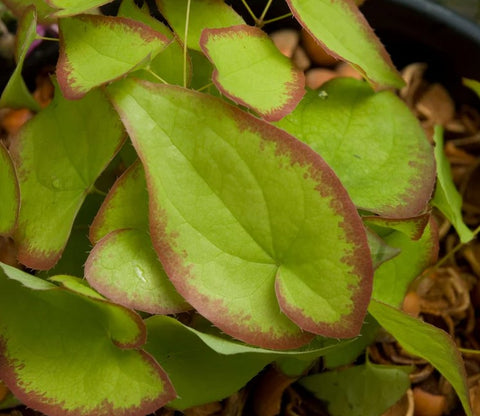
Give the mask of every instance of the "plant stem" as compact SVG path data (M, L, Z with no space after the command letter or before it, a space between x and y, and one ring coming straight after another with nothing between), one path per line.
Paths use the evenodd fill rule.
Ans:
M242 0L242 2L247 10L248 12L251 16L255 22L256 23L258 22L258 18L255 15L246 1L247 0Z
M211 82L207 84L198 89L197 88L197 92L200 92L208 88L213 85L213 82Z
M59 42L59 39L58 38L50 37L41 36L37 35L36 38L36 39L40 40L49 41L54 41Z
M278 17L263 21L263 25L264 25L278 21L292 16L292 13L290 12L283 15L279 16Z
M169 84L168 82L152 71L150 67L148 67L144 69L151 75L157 79L162 83L165 84Z
M91 185L93 186L91 187L89 193L93 194L97 194L105 197L107 194L106 192L102 191L95 187L95 185Z
M185 24L184 41L183 72L183 85L186 89L187 85L187 50L188 36L189 20L190 16L191 0L187 0L187 6Z
M268 0L268 2L265 7L259 19L258 18L260 26L263 26L264 22L264 19L271 5L273 0Z

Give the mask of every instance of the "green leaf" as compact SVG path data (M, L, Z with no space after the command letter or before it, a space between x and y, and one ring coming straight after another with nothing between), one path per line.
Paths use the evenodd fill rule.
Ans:
M322 91L310 91L292 113L279 122L278 126L284 129L310 146L323 157L336 173L349 193L356 206L364 210L385 216L397 218L416 216L424 211L432 193L435 179L435 165L432 148L417 120L403 102L391 92L387 91L376 93L364 82L348 78L339 78L329 82L322 87Z
M14 71L1 95L0 102L0 107L19 108L28 108L34 111L39 111L40 107L29 91L22 77L22 70L24 61L30 46L37 36L36 28L37 24L37 17L35 8L30 5L25 11L18 23L15 55L16 55L17 64Z
M143 23L172 40L163 51L153 58L149 65L151 71L158 76L170 84L183 85L183 72L179 69L183 67L183 47L178 39L167 26L150 15L148 6L145 2L142 8L137 7L133 0L123 0L118 12L118 16L129 17ZM139 76L147 80L158 83L158 79L146 70L141 69L135 72L135 76ZM187 55L187 79L190 79L192 75L192 66L190 60Z
M0 144L0 200L2 201L0 205L0 235L11 235L13 232L16 224L19 207L19 187L14 166L8 152L1 142Z
M174 408L181 409L222 399L239 390L267 364L275 360L288 359L302 360L307 362L337 348L350 340L341 342L331 339L317 337L308 345L298 350L286 351L273 351L252 347L228 338L210 326L212 334L199 331L184 325L172 318L165 316L152 316L145 321L148 332L148 339L145 349L152 354L167 372L178 394L178 399L168 404Z
M480 99L480 82L472 79L463 78L463 84L469 88L476 93L479 97Z
M19 18L25 14L26 10L32 6L34 6L36 11L38 15L38 20L40 23L49 24L54 21L54 18L50 16L56 11L49 6L45 0L3 0L2 2Z
M34 269L45 270L53 267L60 257L68 238L75 216L96 179L119 149L124 138L124 131L116 113L100 91L93 91L81 100L71 101L64 99L57 88L53 102L26 125L20 132L11 148L12 157L16 165L20 188L21 204L15 238L18 248L18 258L24 264Z
M280 119L291 112L300 101L305 93L304 87L305 83L303 72L295 67L290 59L281 54L267 34L260 29L245 25L239 25L228 28L212 29L204 29L200 41L202 49L206 55L215 66L212 79L214 83L221 92L236 103L244 105L253 109L263 116L264 120L275 121Z
M85 277L96 290L115 302L134 309L160 314L181 312L191 308L176 291L166 275L153 248L148 232L148 195L146 189L145 175L141 164L137 161L118 179L111 189L90 228L90 237L93 243L97 243L91 252L85 265Z
M332 1L328 0L286 0L294 16L305 29L323 46L334 56L338 57L350 63L358 70L373 84L378 88L402 87L404 82L392 63L390 58L385 49L361 13L353 0Z
M223 0L191 0L187 41L188 48L201 51L199 43L202 32L205 28L222 28L241 24L245 23L241 16L236 13L231 7L225 4ZM183 43L185 43L185 26L188 0L157 0L158 7L162 13Z
M396 257L382 264L375 272L372 296L377 300L396 307L401 305L402 301L411 282L422 273L425 269L436 261L438 254L438 234L437 227L433 219L431 219L421 238L415 241L410 238L400 231L394 231L383 237L383 238L388 245L400 250L400 254Z
M381 415L399 400L405 393L410 386L409 374L411 371L411 367L375 365L368 362L364 365L359 365L343 370L320 373L302 378L299 382L302 386L314 394L318 399L328 402L328 409L330 416L377 416Z
M472 416L472 411L470 405L464 365L460 354L457 349L455 344L451 338L443 331L394 308L376 300L372 300L369 306L369 311L382 327L394 337L407 352L418 356L430 362L445 378L453 387L458 395L465 411L468 416Z
M167 37L144 24L127 18L95 15L81 15L59 20L60 38L60 55L57 65L57 73L59 85L65 97L69 99L77 99L83 96L90 90L95 87L116 79L129 72L136 69L165 48L170 41Z
M7 266L0 264L0 367L2 371L2 379L17 397L28 406L48 414L93 416L120 415L143 415L154 411L175 397L175 393L165 373L149 354L140 349L145 341L145 326L137 314L118 305L59 288L50 283Z
M183 297L203 315L228 334L255 345L282 349L293 348L306 343L312 337L300 329L327 336L346 338L356 335L361 327L369 297L372 267L364 228L355 209L337 178L318 155L288 134L216 98L177 87L157 85L127 79L109 87L109 93L125 124L145 168L150 199L150 228L153 244L169 278Z
M367 226L371 226L377 229L379 228L385 230L387 234L392 230L400 231L411 239L414 240L418 240L423 234L426 227L429 223L431 217L429 212L417 216L409 218L392 218L377 216L363 216L362 219Z
M464 224L462 213L462 198L455 186L450 169L450 164L444 152L443 145L443 128L440 126L435 126L434 137L435 145L435 156L437 164L437 184L432 202L433 206L437 207L445 216L455 228L459 236L462 243L467 243L474 238L474 233Z
M367 234L368 242L372 258L374 268L376 269L383 263L393 258L399 254L400 250L396 248L389 246L384 240L371 230L367 229Z
M44 0L52 7L58 9L53 15L55 17L61 17L70 16L82 13L98 7L111 2L112 0Z

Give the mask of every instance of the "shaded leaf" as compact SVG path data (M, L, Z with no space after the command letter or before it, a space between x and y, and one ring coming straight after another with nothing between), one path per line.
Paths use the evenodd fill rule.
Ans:
M24 264L35 269L45 270L53 267L60 257L68 238L74 219L88 192L99 175L119 149L124 137L124 131L116 113L100 91L93 91L80 101L69 101L64 99L57 89L53 102L22 128L11 148L12 157L17 168L21 199L21 205L15 237L18 248L18 258Z
M46 4L47 3L53 8L59 9L52 15L55 17L61 17L70 16L82 13L98 7L111 2L114 0L45 0Z
M363 216L362 218L365 224L375 227L380 227L384 229L396 230L401 232L413 240L418 240L423 235L424 231L430 220L430 212L427 212L418 216L409 218L390 218L378 216Z
M17 218L19 206L19 187L14 166L8 152L1 142L0 144L0 226L0 235L10 235L13 233Z
M19 19L25 13L27 9L33 5L37 13L38 21L41 23L52 23L54 19L50 16L55 12L55 9L51 7L47 4L45 0L4 0L2 1Z
M106 416L110 414L140 416L154 411L176 396L165 373L150 355L139 349L145 341L145 327L140 317L133 312L117 305L69 291L5 265L0 265L0 360L2 378L15 395L26 405L48 414Z
M158 32L141 22L121 17L117 17L93 15L80 15L66 19L60 19L59 23L60 35L60 55L57 65L57 73L59 85L65 97L69 99L77 99L83 96L92 88L113 80L135 69L165 48L170 41L166 36Z
M404 297L411 282L422 273L425 269L436 261L438 254L438 234L437 227L433 219L431 219L421 238L415 241L411 239L403 233L399 231L384 230L389 234L382 237L388 245L400 250L400 254L396 257L382 264L375 272L374 277L373 292L372 296L377 300L396 307L401 305Z
M472 79L463 78L463 84L469 88L476 93L479 97L480 99L480 82Z
M148 232L148 197L143 166L137 161L118 179L111 189L90 228L90 238L96 245L91 252L85 265L85 277L94 288L110 299L122 305L151 313L177 313L191 308L176 291L166 275L153 248Z
M167 274L181 295L203 315L228 334L255 345L285 349L305 344L311 337L295 325L288 317L305 330L327 336L348 338L357 334L363 320L365 303L369 300L372 268L364 227L348 196L333 173L318 155L286 133L214 97L176 87L156 85L127 79L109 86L109 92L126 126L145 168L150 199L150 230L154 246Z
M380 265L396 256L400 253L399 249L390 246L381 238L375 233L367 228L367 234L368 242L372 258L374 268L377 269Z
M378 416L382 414L405 394L410 385L409 375L412 367L387 366L368 363L364 365L357 365L345 370L331 371L312 375L302 378L299 382L302 386L314 394L318 399L328 402L328 412L333 416Z
M306 31L334 56L349 62L371 82L379 88L396 87L402 87L404 82L392 63L390 58L385 49L355 4L353 0L332 1L328 0L286 0L293 14Z
M212 79L214 83L221 92L236 103L252 108L269 121L279 120L293 110L305 93L304 87L305 83L303 72L295 67L292 62L279 51L266 33L259 29L245 25L232 26L234 27L215 29L204 29L200 41L202 49L206 55L215 66Z
M440 210L455 228L459 236L462 243L466 243L470 241L474 238L474 234L464 223L462 215L462 198L454 184L450 168L450 164L444 152L443 145L443 128L436 125L434 134L435 148L435 156L437 164L437 183L432 203L436 207Z
M29 91L22 77L22 70L24 61L30 46L37 37L36 27L37 25L37 15L34 7L30 5L26 10L18 22L16 45L15 53L17 64L13 73L10 78L1 95L0 102L0 107L19 108L28 108L35 111L39 111L40 107Z
M320 92L314 91L309 92L293 112L277 124L310 146L322 156L338 175L357 207L384 216L399 218L415 216L423 212L432 194L435 178L435 165L432 148L418 122L402 101L391 92L387 91L376 93L364 82L349 78L339 78L326 83Z
M453 387L458 395L465 411L468 416L472 416L472 412L470 406L464 366L461 356L451 338L443 331L394 308L378 301L372 299L369 307L369 311L382 327L394 337L407 352L418 356L430 362L446 379Z
M187 41L188 48L201 51L199 43L202 31L206 28L222 28L241 24L245 23L241 16L236 13L229 5L225 4L223 0L191 0ZM185 44L185 26L188 0L157 0L157 4L163 15L180 38Z

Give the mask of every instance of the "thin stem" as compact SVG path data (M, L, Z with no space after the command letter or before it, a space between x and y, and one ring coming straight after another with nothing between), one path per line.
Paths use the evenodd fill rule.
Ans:
M59 42L59 39L57 38L51 37L47 37L38 35L37 34L36 39L40 40L49 41L54 41Z
M258 18L260 25L262 25L265 23L263 21L271 5L273 0L268 0L268 2L263 11L259 19Z
M145 68L145 70L151 75L157 79L162 83L165 84L169 84L168 82L158 75L152 71L150 67Z
M463 348L458 348L458 349L461 353L468 354L478 354L476 355L480 354L480 352L479 350L475 350Z
M244 5L248 12L251 16L255 22L256 23L257 23L259 19L257 18L246 1L247 0L242 0L243 5Z
M90 193L93 194L97 194L102 196L106 196L107 194L106 192L102 191L95 187L95 185L93 185L90 189Z
M191 0L187 0L187 6L185 24L184 40L183 61L183 85L186 89L187 85L187 46L188 40L189 20L190 16Z
M197 92L200 92L208 88L213 85L213 82L211 82L207 84L198 89L197 88Z
M290 12L278 17L263 21L263 25L269 24L275 22L292 16L292 13Z

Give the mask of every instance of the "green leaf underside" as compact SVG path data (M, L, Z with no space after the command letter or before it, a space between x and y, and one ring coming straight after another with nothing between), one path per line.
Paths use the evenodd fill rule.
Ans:
M2 379L17 397L28 406L48 414L105 416L113 414L123 416L143 415L154 411L175 397L175 393L165 373L149 354L138 348L145 342L145 327L139 316L133 312L120 306L58 288L50 283L1 264L0 279L0 368Z
M25 11L33 5L36 10L39 23L52 23L53 19L50 15L56 11L52 8L43 0L4 0L2 1L19 19L25 12Z
M438 233L436 223L431 219L424 232L421 238L415 241L411 239L401 232L395 231L384 237L383 237L388 245L400 249L400 254L396 257L384 263L375 271L372 297L384 303L397 307L401 305L409 285L417 277L429 266L436 261L438 254Z
M430 362L447 380L453 387L459 397L465 411L468 416L472 416L472 413L469 402L469 397L464 366L461 356L451 338L443 331L439 329L380 302L372 300L369 306L369 311L383 328L393 336L407 352L414 354Z
M244 19L222 0L191 0L187 41L188 48L200 51L200 39L202 32L205 28L222 28L237 25L244 24ZM185 25L187 13L187 6L188 0L157 0L157 4L163 15L177 34L184 44L185 41Z
M370 250L372 256L372 260L374 268L377 269L380 265L396 256L400 253L399 249L390 246L381 238L374 232L368 229L367 230L367 234L368 242Z
M85 277L94 288L110 299L122 305L151 313L177 313L191 308L176 291L166 275L153 248L148 232L148 196L143 166L137 161L120 177L112 187L90 228L90 239L95 243L102 239L91 252L85 267Z
M364 314L364 306L369 297L372 267L364 229L353 206L334 174L315 153L289 135L217 98L176 87L155 85L128 79L110 86L108 90L145 167L150 198L150 230L154 246L167 274L180 294L203 315L228 334L252 344L272 348L293 348L306 343L312 337L299 328L326 336L349 337L358 334Z
M364 82L348 78L334 79L324 85L320 94L316 91L310 91L292 113L279 122L278 126L284 129L310 146L321 155L337 174L357 207L384 216L398 218L415 216L423 212L432 194L435 178L435 167L433 151L418 122L401 100L388 90L377 94Z
M21 204L15 237L18 247L18 258L24 264L34 269L45 270L53 267L60 257L69 235L73 221L87 193L99 175L120 147L124 137L124 131L116 113L100 91L93 91L82 99L77 101L70 101L63 98L57 88L53 102L26 125L20 132L11 148L12 157L16 166L20 188Z
M333 416L377 416L384 413L402 397L410 386L409 374L412 369L411 367L389 366L367 363L363 365L358 365L344 370L327 372L308 376L300 380L300 384L315 395L318 399L328 402L328 412Z
M148 332L148 340L145 349L154 356L168 374L177 392L179 398L168 405L179 409L214 401L219 400L237 391L267 364L275 360L286 358L290 358L310 360L323 355L350 341L339 342L335 340L317 337L311 343L299 350L289 351L273 351L252 347L221 336L219 332L215 335L202 332L186 326L172 318L164 316L156 316L148 318L145 322Z
M357 69L364 74L366 78L378 88L402 87L404 82L392 62L387 52L361 13L353 0L332 1L328 0L286 0L294 16L305 29L322 45L333 55L352 64Z
M15 52L17 64L13 73L10 78L1 95L0 102L0 107L19 108L28 108L35 111L39 111L40 107L29 91L22 77L22 70L24 61L29 48L32 43L36 38L37 34L36 30L37 20L36 12L33 6L27 8L19 20L16 38L16 48Z
M137 21L121 17L89 15L80 15L67 19L60 19L59 23L60 33L60 55L57 65L57 74L60 87L65 97L69 99L78 99L87 93L90 89L116 79L132 70L164 49L170 41L166 36Z
M111 232L97 244L91 252L85 266L85 275L92 287L113 301L124 306L154 314L172 314L192 309L176 291L162 267L152 246L150 238L146 230L137 230L125 229Z
M58 9L52 16L59 17L63 17L70 16L82 13L103 5L109 3L114 0L44 0L52 7Z
M304 87L305 83L303 72L296 68L290 60L280 53L266 33L260 29L245 25L238 25L233 27L214 29L205 29L202 33L200 43L203 51L215 67L212 78L213 82L222 93L235 102L246 106L258 112L266 120L275 121L280 119L292 111L300 101L305 93Z
M16 223L19 206L19 188L17 179L15 169L8 152L0 142L0 226L0 235L11 235L14 229Z
M430 213L428 212L415 217L398 219L394 218L389 218L378 216L363 216L362 218L365 224L377 227L381 227L387 229L399 231L401 232L413 240L418 240L423 235L424 231L430 220Z
M118 12L118 16L129 17L145 24L173 41L169 43L162 52L153 58L149 65L150 70L170 84L183 85L183 72L178 69L183 67L183 46L169 28L161 22L150 15L148 6L145 2L141 9L134 2L134 0L123 0ZM158 82L158 79L145 70L141 69L135 72L135 76L141 77L152 82ZM188 80L192 75L192 67L189 58L187 62Z
M474 238L474 233L464 224L462 213L462 198L457 190L453 180L450 168L450 164L444 152L443 139L443 128L437 125L434 132L435 152L435 156L437 164L437 184L432 202L434 206L438 208L455 228L459 236L462 243L467 243Z

